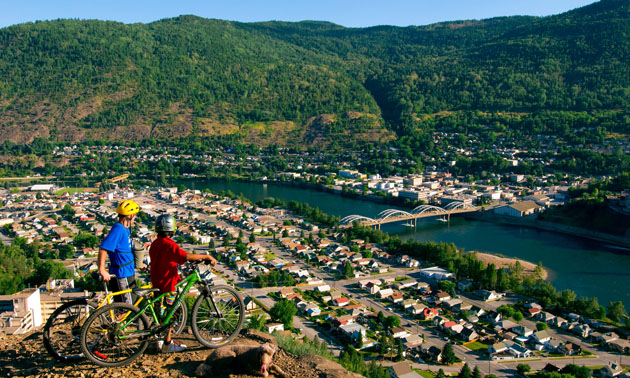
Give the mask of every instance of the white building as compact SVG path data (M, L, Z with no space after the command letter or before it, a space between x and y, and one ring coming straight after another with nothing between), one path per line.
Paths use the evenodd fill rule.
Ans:
M10 295L4 295L0 296L0 329L7 334L20 334L28 332L34 327L39 327L43 323L41 310L40 293L39 289L26 289L18 293Z
M517 217L521 217L531 215L539 211L543 207L532 201L524 201L500 207L494 209L495 214L504 215Z
M440 268L436 266L432 267L426 268L420 270L420 274L427 278L433 279L438 281L446 279L452 277L454 277L454 274L442 268Z

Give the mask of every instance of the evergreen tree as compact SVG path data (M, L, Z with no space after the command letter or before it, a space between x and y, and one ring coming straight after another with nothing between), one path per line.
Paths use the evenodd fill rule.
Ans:
M346 261L344 268L344 276L347 278L354 278L354 270L350 262L348 261Z
M436 378L445 378L445 374L443 370L443 369L440 368L437 373L435 377Z
M477 365L475 365L475 366L472 373L472 378L482 378L482 375Z
M442 363L449 365L455 363L456 359L452 344L448 341L444 346L442 352Z
M472 378L472 374L470 369L467 363L466 362L460 371L459 375L458 373L458 378Z
M396 361L401 361L404 359L403 352L403 348L402 341L403 340L399 339L397 341L397 352Z

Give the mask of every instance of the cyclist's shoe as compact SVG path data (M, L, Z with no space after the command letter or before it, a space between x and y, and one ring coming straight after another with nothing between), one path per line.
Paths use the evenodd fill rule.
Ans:
M168 344L164 343L161 347L160 349L162 353L169 353L180 352L186 349L186 345L180 343L174 340L173 340Z

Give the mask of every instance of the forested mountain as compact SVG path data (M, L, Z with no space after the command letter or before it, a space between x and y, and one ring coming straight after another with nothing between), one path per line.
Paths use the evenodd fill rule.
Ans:
M29 142L38 136L63 141L98 139L125 141L193 135L239 134L245 141L302 145L326 143L331 140L360 141L381 141L437 127L454 127L458 124L492 125L495 131L557 133L556 126L539 122L541 112L547 119L572 118L564 132L589 125L572 120L592 117L608 133L629 133L630 75L630 0L603 0L594 4L552 17L508 17L477 21L457 21L418 27L395 27L347 28L324 22L288 22L240 23L185 16L144 24L123 24L114 22L66 20L22 24L0 29L0 141ZM530 116L532 121L528 132L520 121Z

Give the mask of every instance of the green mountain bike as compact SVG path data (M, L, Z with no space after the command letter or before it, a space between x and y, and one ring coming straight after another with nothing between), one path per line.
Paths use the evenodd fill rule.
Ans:
M84 297L66 301L51 314L43 329L43 342L46 349L52 357L59 361L69 363L83 359L83 354L80 349L80 338L81 328L91 313L105 305L113 303L114 296L131 292L138 297L134 305L138 306L144 298L141 296L146 293L145 289L152 287L150 285L137 288L113 292L108 291L107 284L97 272L91 272L94 279L103 282L105 296L102 300L97 301L93 292L91 297ZM175 312L176 325L172 327L176 334L182 333L186 325L186 316L188 311L186 303L182 301Z
M183 299L194 286L200 292L193 306L191 318L191 328L196 339L205 346L215 348L225 345L234 339L241 330L245 315L245 307L240 295L231 286L212 286L201 278L199 267L201 260L188 262L182 269L188 274L185 279L176 285L177 294L172 304L168 306L164 315L160 316L159 307L164 297L170 294L165 293L144 302L141 308L125 303L114 303L103 307L93 312L85 322L81 330L80 344L83 354L97 365L105 367L117 367L131 363L143 354L151 340L162 337L176 322L176 311ZM160 289L145 289L152 293Z

